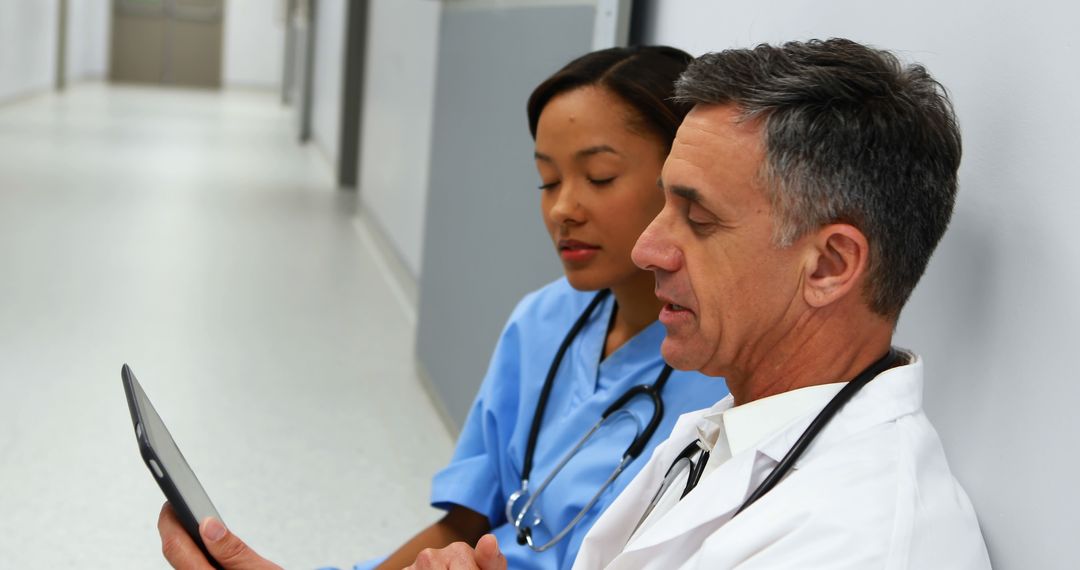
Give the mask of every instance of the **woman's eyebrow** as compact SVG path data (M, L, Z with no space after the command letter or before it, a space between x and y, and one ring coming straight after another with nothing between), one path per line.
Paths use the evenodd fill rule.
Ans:
M605 144L589 147L578 151L574 154L579 158L583 158L602 153L611 153L619 156L623 156L612 147Z
M580 159L589 157L603 153L611 153L620 156L624 156L609 145L603 144L605 145L597 145L580 150L574 153L576 158ZM555 162L549 155L534 150L534 159L549 162Z

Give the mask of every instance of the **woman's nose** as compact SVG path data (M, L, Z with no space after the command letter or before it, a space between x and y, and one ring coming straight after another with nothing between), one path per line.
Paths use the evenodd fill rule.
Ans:
M579 198L579 191L576 184L564 182L559 187L557 196L550 209L550 215L553 221L560 225L575 223L580 223L584 221L584 209Z

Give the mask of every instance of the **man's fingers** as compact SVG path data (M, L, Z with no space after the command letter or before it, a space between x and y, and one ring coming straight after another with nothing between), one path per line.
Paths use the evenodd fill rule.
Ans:
M420 552L415 561L407 570L480 570L474 559L474 552L472 548L463 542L458 542L441 549L426 549Z
M442 549L426 549L418 555L414 564L408 570L507 570L507 561L499 550L497 541L493 535L486 535L477 544L476 550L462 542L454 543Z
M177 518L170 505L166 502L159 515L158 528L161 539L163 555L173 568L185 570L213 570L212 566L206 561L205 557L197 545L187 533Z
M208 517L202 521L199 528L201 537L209 552L220 565L229 570L261 570L276 569L280 570L278 566L266 560L260 556L235 535L229 531L221 521L213 517Z
M475 560L480 570L507 570L507 562L500 550L495 536L491 534L487 534L480 539L477 544L475 550Z

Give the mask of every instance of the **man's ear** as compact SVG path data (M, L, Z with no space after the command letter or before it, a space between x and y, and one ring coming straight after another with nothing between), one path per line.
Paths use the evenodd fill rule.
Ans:
M850 294L861 286L868 268L869 254L869 245L865 236L859 229L847 224L832 224L822 228L810 236L807 244L809 260L805 267L804 298L808 305L819 308L829 305Z

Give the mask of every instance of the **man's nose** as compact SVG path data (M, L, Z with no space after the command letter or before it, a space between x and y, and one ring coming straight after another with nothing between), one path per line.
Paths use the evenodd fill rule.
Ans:
M653 271L675 272L681 265L681 253L671 240L670 229L665 219L665 214L663 210L649 225L639 237L631 253L632 261L642 269Z

